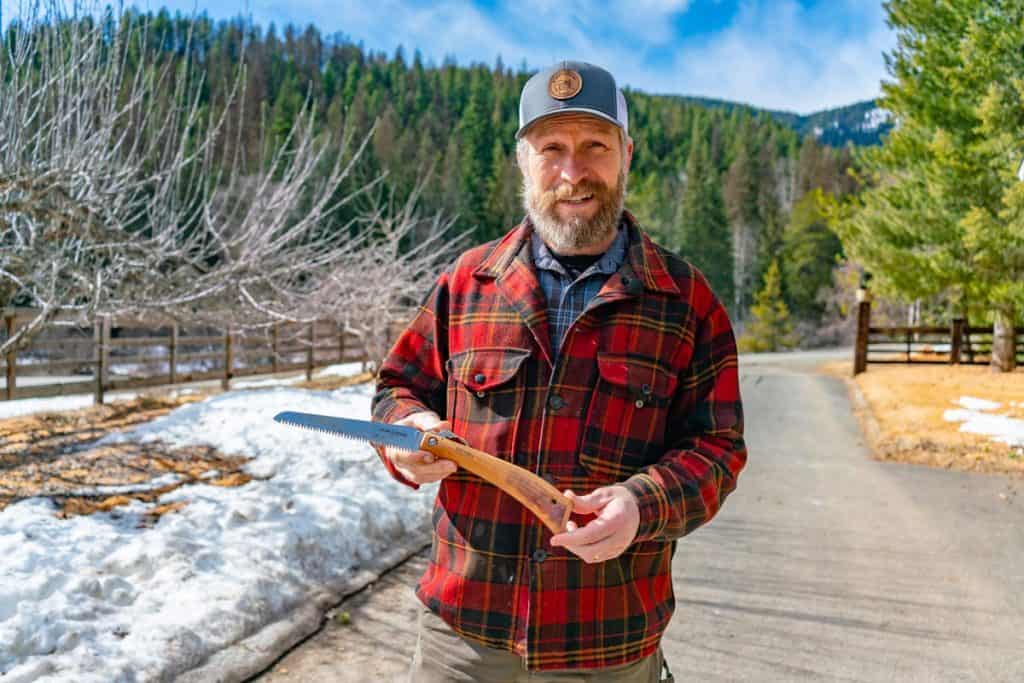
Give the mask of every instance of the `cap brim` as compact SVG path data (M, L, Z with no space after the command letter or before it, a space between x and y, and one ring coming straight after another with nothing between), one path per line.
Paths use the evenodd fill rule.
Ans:
M621 122L605 113L591 108L581 107L569 107L567 108L554 110L539 116L517 130L514 138L518 140L532 126L541 121L566 113L584 113L607 121L620 128L623 127Z

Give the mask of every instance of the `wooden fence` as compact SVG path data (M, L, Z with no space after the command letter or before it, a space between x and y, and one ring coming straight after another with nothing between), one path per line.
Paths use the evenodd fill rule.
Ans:
M47 327L26 349L4 357L6 384L0 396L7 400L56 396L75 393L92 392L97 403L103 403L105 393L112 390L142 388L206 380L219 379L227 389L232 379L252 375L304 370L308 379L316 369L340 362L365 362L368 356L358 339L342 332L336 323L329 321L301 324L282 323L257 331L236 331L201 325L182 325L173 321L123 319L103 316L89 327L57 322ZM6 309L3 313L3 339L13 335L22 321L31 317L31 310ZM33 378L47 377L41 382ZM25 386L18 386L19 377Z
M910 326L876 327L870 325L870 302L861 302L859 306L857 334L854 354L854 374L864 372L869 364L965 364L988 365L991 359L993 327L968 326L964 320L956 319L948 326ZM1024 327L1015 327L1015 350L1018 364L1024 365Z

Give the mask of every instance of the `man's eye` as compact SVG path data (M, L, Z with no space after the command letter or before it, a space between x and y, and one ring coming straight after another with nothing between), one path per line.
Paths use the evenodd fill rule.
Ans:
M550 144L546 145L542 148L542 152L556 151L559 149L557 145L553 144Z

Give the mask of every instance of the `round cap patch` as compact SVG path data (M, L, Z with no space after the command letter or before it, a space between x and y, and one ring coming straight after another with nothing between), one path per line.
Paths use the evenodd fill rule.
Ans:
M551 97L561 100L569 99L577 95L582 90L582 77L580 73L571 69L561 69L553 74L549 80L548 90Z

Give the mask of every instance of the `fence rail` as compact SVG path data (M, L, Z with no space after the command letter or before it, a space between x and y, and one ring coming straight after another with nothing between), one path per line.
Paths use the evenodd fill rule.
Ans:
M935 365L964 364L985 365L990 364L994 331L992 327L969 326L961 319L954 320L949 326L898 326L876 327L870 325L870 303L861 301L858 316L857 338L855 346L854 374L864 372L869 364L931 364ZM1015 327L1014 332L1014 348L1018 364L1024 364L1024 327Z
M64 322L62 326L51 325L25 349L8 353L0 360L5 366L6 384L0 392L1 399L46 398L91 390L97 403L102 403L106 391L151 387L217 379L228 389L233 378L270 373L305 371L308 380L316 369L340 362L367 362L367 354L358 338L342 331L336 322L323 320L305 324L281 323L260 331L242 333L229 329L217 330L202 324L189 325L163 320L119 319L103 315L88 327ZM3 311L2 339L16 335L20 323L31 316L31 310L8 309ZM40 383L31 379L53 376L57 381Z

